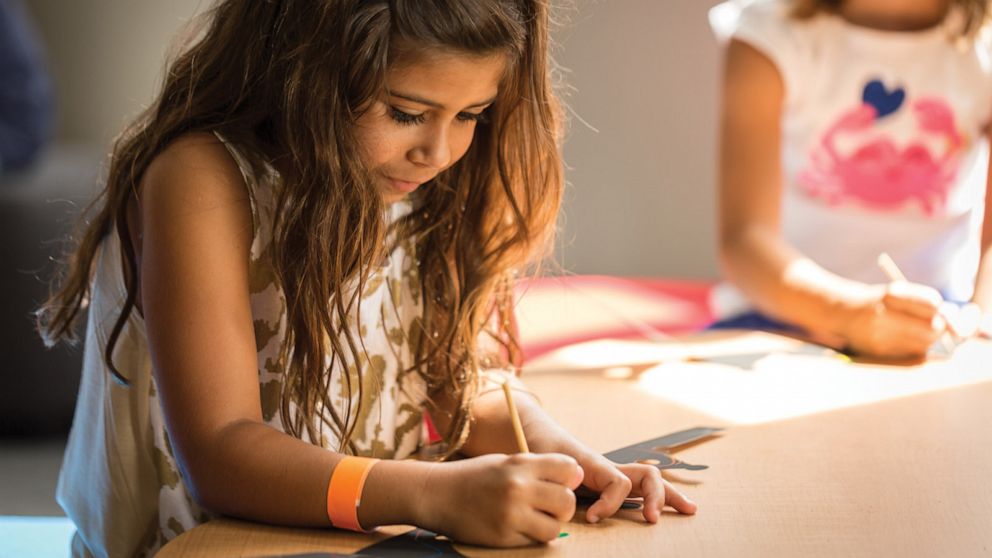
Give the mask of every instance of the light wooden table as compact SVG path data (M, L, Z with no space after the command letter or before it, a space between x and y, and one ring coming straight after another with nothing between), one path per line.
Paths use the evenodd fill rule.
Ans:
M791 342L770 336L734 334L701 337L665 349L654 357L667 362L651 368L643 357L646 346L614 354L614 360L633 368L564 370L571 357L562 353L545 358L525 380L554 415L581 438L603 452L680 429L700 425L729 427L722 436L677 453L687 462L710 465L707 470L666 475L699 504L699 513L691 518L668 512L656 526L644 524L637 511L627 511L593 526L578 517L564 527L569 536L545 546L506 551L455 545L466 556L977 556L992 553L992 343L970 341L950 359L900 367L851 364L829 356L788 353ZM274 556L321 552L352 553L406 529L398 526L370 536L333 531L281 528L230 520L216 520L193 529L165 546L159 556ZM701 355L717 353L729 343L735 351L759 347L770 353L744 369L719 362L684 362L685 350ZM729 409L696 400L690 388L720 390L706 382L726 382L731 393L723 395ZM788 398L808 399L813 415L796 411L801 405L775 403Z

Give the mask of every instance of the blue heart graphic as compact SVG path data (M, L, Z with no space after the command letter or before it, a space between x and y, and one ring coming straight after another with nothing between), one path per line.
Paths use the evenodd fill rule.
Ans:
M862 98L863 102L871 105L877 110L877 118L882 118L898 110L905 99L905 91L901 88L896 88L890 92L886 90L884 84L879 80L872 80L866 84L863 91Z

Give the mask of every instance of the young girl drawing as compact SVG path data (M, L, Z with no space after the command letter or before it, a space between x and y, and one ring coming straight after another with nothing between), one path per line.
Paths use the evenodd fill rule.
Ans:
M628 494L645 497L644 518L655 523L666 503L687 514L696 508L647 465L614 465L561 430L524 391L516 398L532 454L514 455L514 434L501 391L486 387L482 371L513 362L516 347L510 317L512 274L542 256L553 230L563 184L559 147L559 109L549 80L548 7L543 0L225 1L215 6L199 39L171 64L157 102L117 141L101 208L89 224L62 283L41 314L42 331L51 342L70 335L76 316L89 307L82 386L57 497L78 528L73 553L118 556L152 553L171 538L219 514L279 524L360 529L395 523L419 525L470 543L508 547L552 540L575 510L574 490L580 483L602 494L586 513L591 522L613 514ZM469 458L451 462L409 460L422 445L422 413L428 411L448 448Z
M919 357L945 330L949 309L941 309L943 299L976 303L969 310L992 312L992 233L987 206L988 126L992 112L992 72L987 41L980 33L990 11L985 0L927 0L888 2L861 0L760 0L720 4L710 14L717 35L728 40L723 94L720 237L723 266L733 287L721 286L717 300L723 317L789 324L862 354L886 357ZM876 262L882 252L890 254L910 281L889 283Z

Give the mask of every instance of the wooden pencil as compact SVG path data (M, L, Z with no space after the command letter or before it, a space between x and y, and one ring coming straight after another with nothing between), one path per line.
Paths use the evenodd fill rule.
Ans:
M883 252L878 255L877 262L878 264L890 281L908 281L906 277L899 268L891 257L887 253Z
M508 408L519 452L522 453L529 453L529 448L523 430L515 403L510 385L508 381L504 381L502 385Z

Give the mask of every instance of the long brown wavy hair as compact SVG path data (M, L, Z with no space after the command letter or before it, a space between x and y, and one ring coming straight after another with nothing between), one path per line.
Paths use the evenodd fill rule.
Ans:
M956 31L959 38L971 38L989 21L990 7L990 0L952 0L951 5L960 11L962 18L960 27ZM821 12L837 12L844 0L793 0L792 15L800 19L807 19Z
M48 344L74 337L75 323L87 305L97 251L107 235L117 234L122 249L127 296L105 348L104 359L119 382L128 381L112 363L113 349L136 302L137 261L128 230L127 207L151 161L180 135L213 130L246 147L257 165L277 158L288 162L279 191L272 243L274 270L286 301L287 332L282 354L285 378L281 404L283 425L292 435L319 440L324 408L331 412L341 451L356 451L351 441L359 408L334 409L329 398L333 375L342 373L348 356L361 373L365 359L361 340L345 328L367 280L389 249L386 208L361 160L355 137L356 120L383 90L386 69L408 54L436 49L471 54L505 53L510 61L497 97L463 158L418 191L417 209L396 225L399 237L415 240L423 314L411 340L416 362L406 371L423 375L432 394L444 392L459 403L444 438L453 453L468 435L470 406L484 357L477 342L488 335L497 341L504 364L520 360L511 314L513 274L548 255L564 185L560 148L562 114L553 86L549 42L550 7L545 0L223 0L205 14L199 33L170 64L158 99L115 141L106 186L47 303L39 311L39 329ZM342 374L351 394L350 374Z

